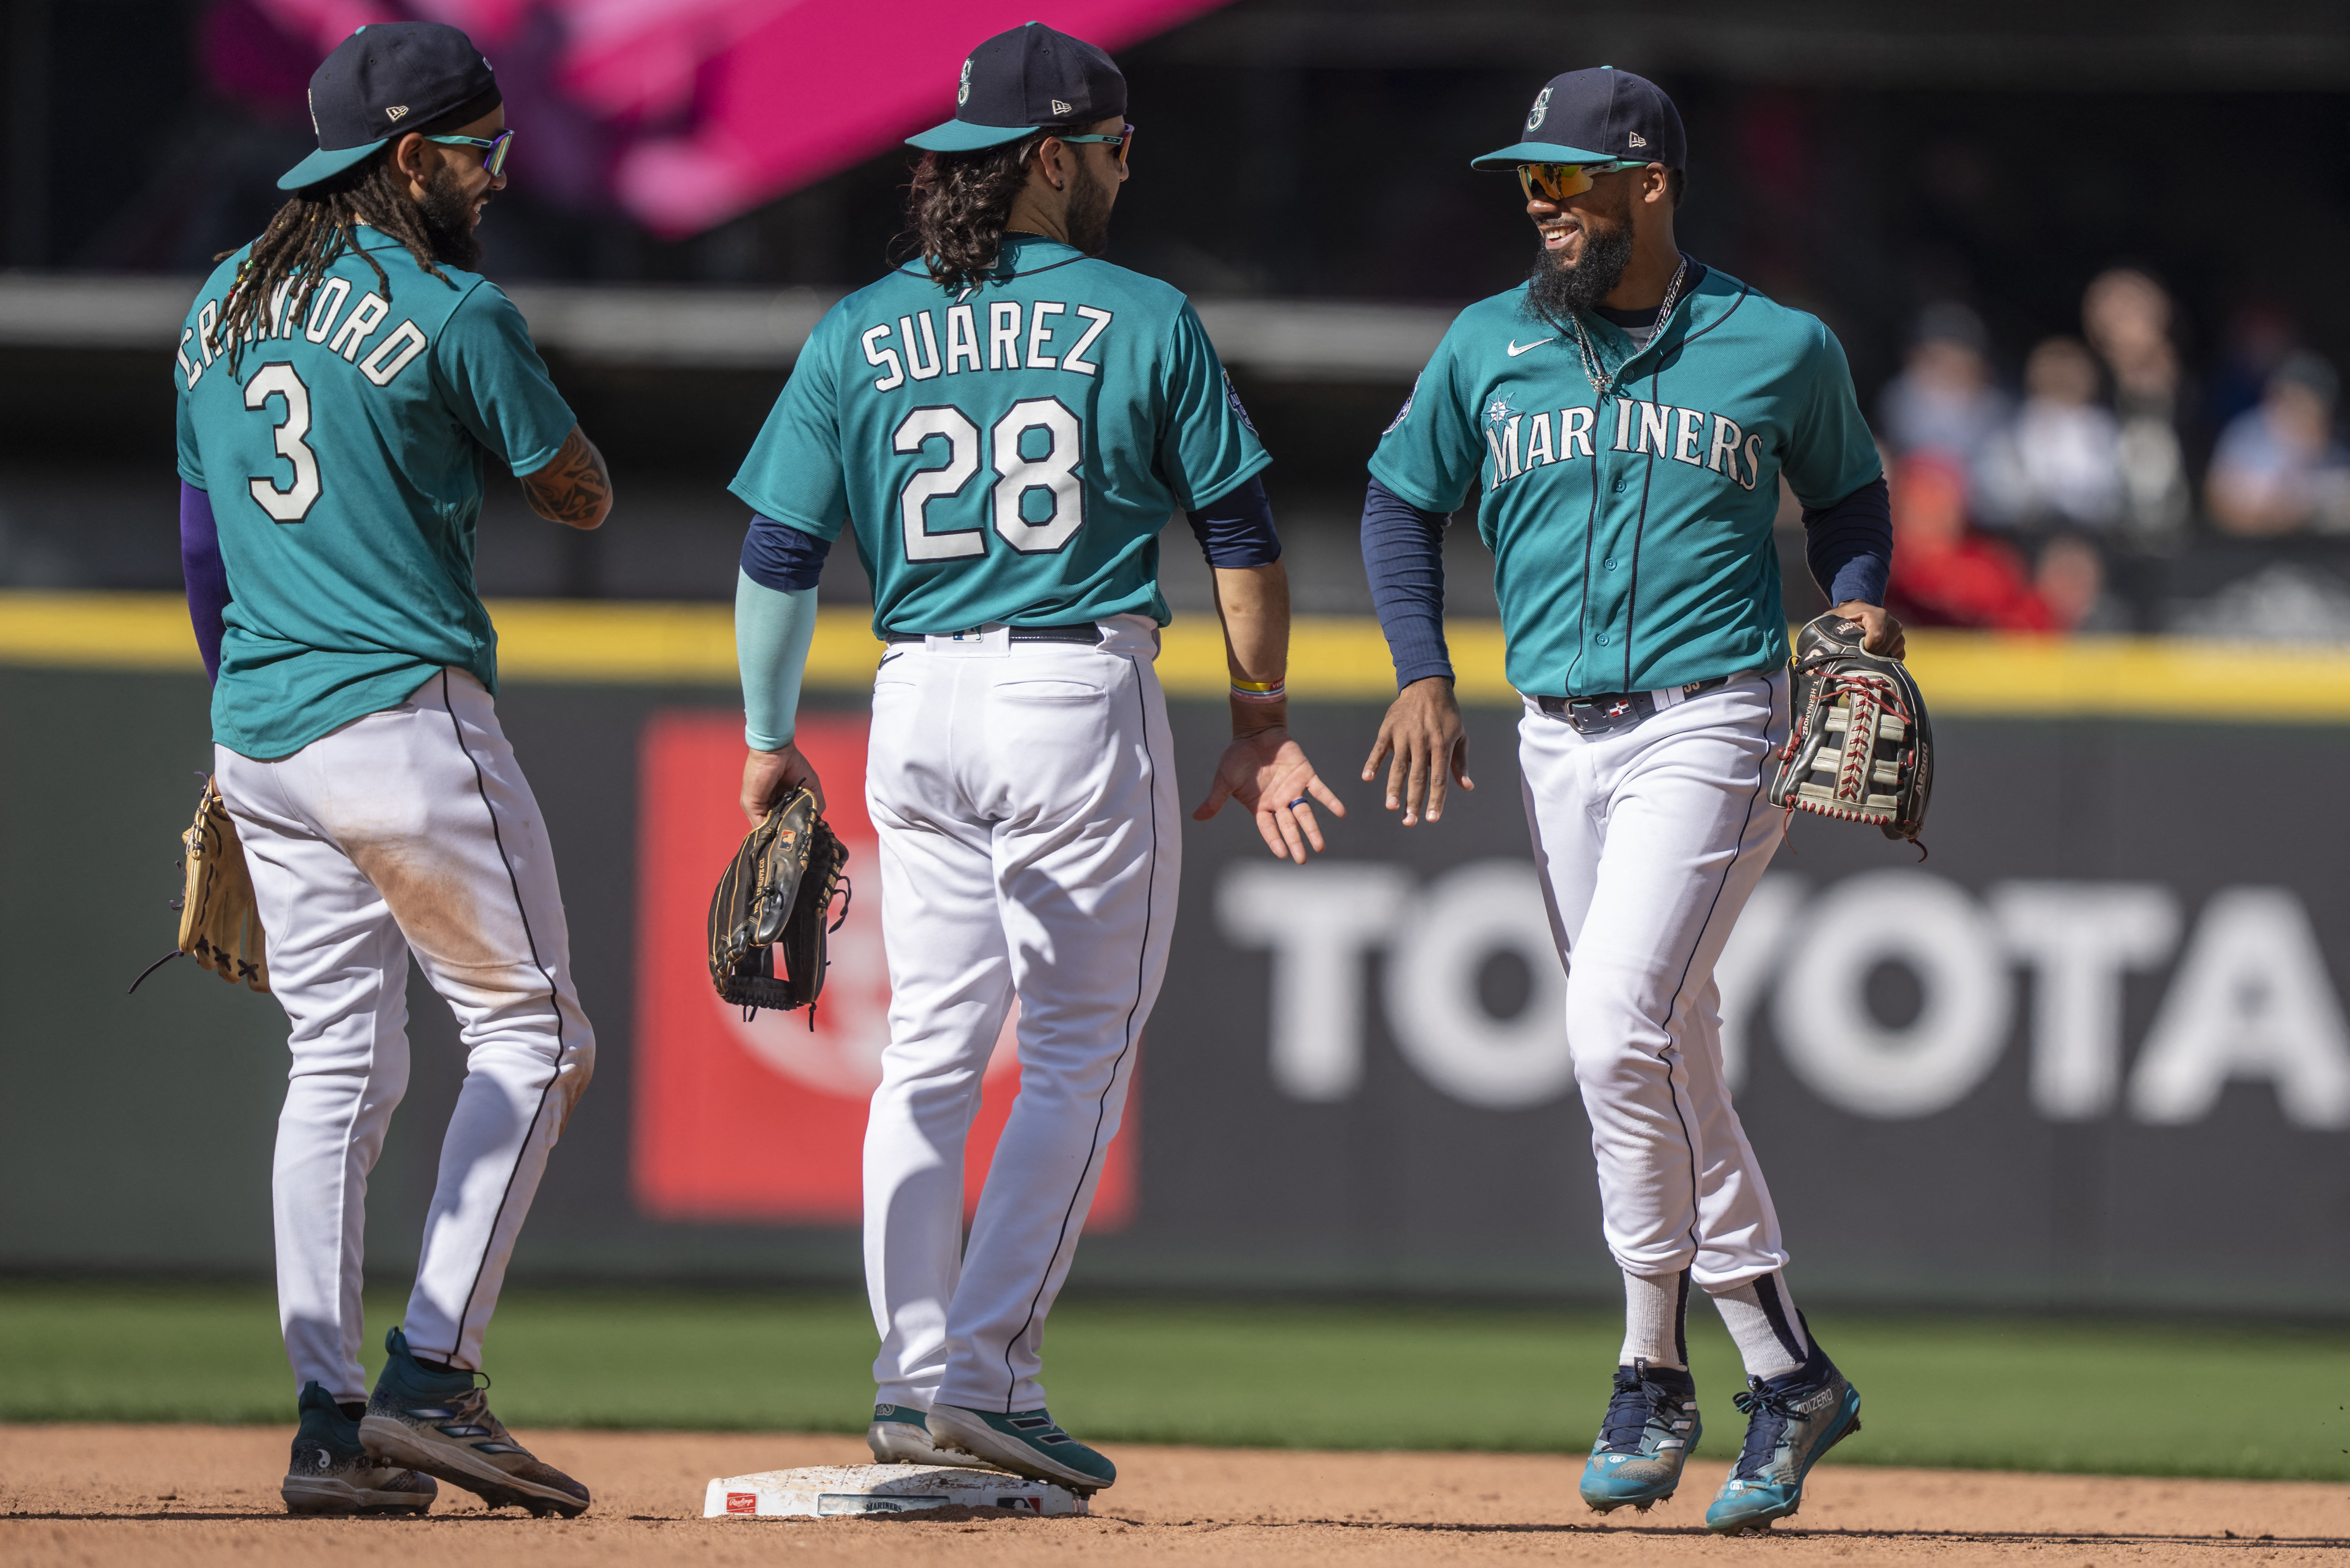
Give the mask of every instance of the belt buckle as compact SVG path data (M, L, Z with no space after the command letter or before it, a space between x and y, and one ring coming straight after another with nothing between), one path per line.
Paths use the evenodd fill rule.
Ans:
M1582 699L1569 698L1565 716L1578 733L1587 737L1603 735L1636 725L1655 713L1654 699L1647 692L1607 694Z

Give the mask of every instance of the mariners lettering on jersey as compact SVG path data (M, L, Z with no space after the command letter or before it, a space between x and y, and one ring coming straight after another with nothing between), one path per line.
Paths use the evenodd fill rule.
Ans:
M429 346L426 335L411 319L403 319L387 334L378 335L391 308L389 302L370 289L345 312L354 286L344 278L331 277L309 293L305 310L291 308L295 284L290 278L278 284L263 316L250 323L242 336L246 344L294 338L297 328L307 342L320 345L355 366L378 388L389 387ZM224 301L208 298L202 306L195 325L183 330L176 358L187 388L192 389L222 351L214 337Z
M1537 469L1595 456L1595 440L1607 440L1607 451L1668 459L1710 471L1750 492L1757 484L1764 441L1724 415L1618 396L1610 400L1612 420L1586 405L1526 414L1513 408L1506 398L1496 398L1485 410L1490 462L1486 488L1494 490Z
M1087 305L1052 301L993 300L982 305L958 304L944 306L942 326L937 310L925 309L871 326L858 335L868 364L883 372L871 382L875 390L885 392L941 377L983 370L1054 369L1087 377L1097 375L1098 366L1092 356L1097 341L1114 320L1114 312Z

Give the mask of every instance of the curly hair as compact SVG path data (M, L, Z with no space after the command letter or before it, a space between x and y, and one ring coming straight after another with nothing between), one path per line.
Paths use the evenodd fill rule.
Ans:
M933 279L950 292L975 284L995 265L1013 201L1026 182L1026 161L1053 131L1048 129L1000 147L967 153L926 152L914 171L907 197L907 230L899 240L909 241Z
M441 267L435 243L420 205L407 193L407 180L390 157L387 147L343 172L299 190L275 213L241 265L213 333L213 351L228 355L232 377L236 376L243 343L299 316L331 265L346 253L357 254L373 270L387 300L392 292L383 267L357 243L354 228L365 223L400 242L423 271L454 287ZM413 129L427 135L452 131L492 111L503 101L494 87L464 104Z

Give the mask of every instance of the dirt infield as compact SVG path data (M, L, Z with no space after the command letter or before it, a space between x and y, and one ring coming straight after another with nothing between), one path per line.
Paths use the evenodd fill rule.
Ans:
M10 1564L234 1563L244 1568L437 1559L517 1564L840 1563L897 1568L909 1563L1147 1564L1594 1563L2047 1564L2350 1562L2350 1498L2334 1485L2087 1478L1828 1466L1814 1474L1804 1514L1766 1539L1711 1539L1700 1521L1724 1467L1697 1463L1679 1500L1644 1516L1624 1511L1601 1521L1574 1498L1578 1461L1555 1457L1116 1448L1124 1478L1084 1520L870 1518L791 1521L700 1519L703 1485L713 1475L868 1459L860 1440L833 1437L572 1432L526 1433L536 1452L588 1481L598 1500L588 1516L568 1522L484 1512L471 1496L447 1488L428 1521L296 1521L284 1515L276 1492L290 1433L247 1427L0 1426L0 1561Z

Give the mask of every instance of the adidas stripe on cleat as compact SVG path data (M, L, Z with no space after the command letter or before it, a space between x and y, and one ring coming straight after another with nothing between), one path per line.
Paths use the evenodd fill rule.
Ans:
M386 1337L388 1357L359 1426L359 1439L370 1455L419 1470L476 1493L489 1507L519 1506L538 1516L575 1517L587 1510L591 1501L588 1489L564 1473L539 1461L515 1440L487 1407L485 1389L475 1387L473 1372L437 1372L421 1366L411 1353L401 1331L394 1327Z
M1115 1483L1116 1467L1107 1457L1077 1441L1060 1428L1043 1407L1024 1412L993 1413L938 1403L928 1414L928 1428L932 1442L940 1449L973 1457L1010 1472L1059 1484L1085 1495Z

